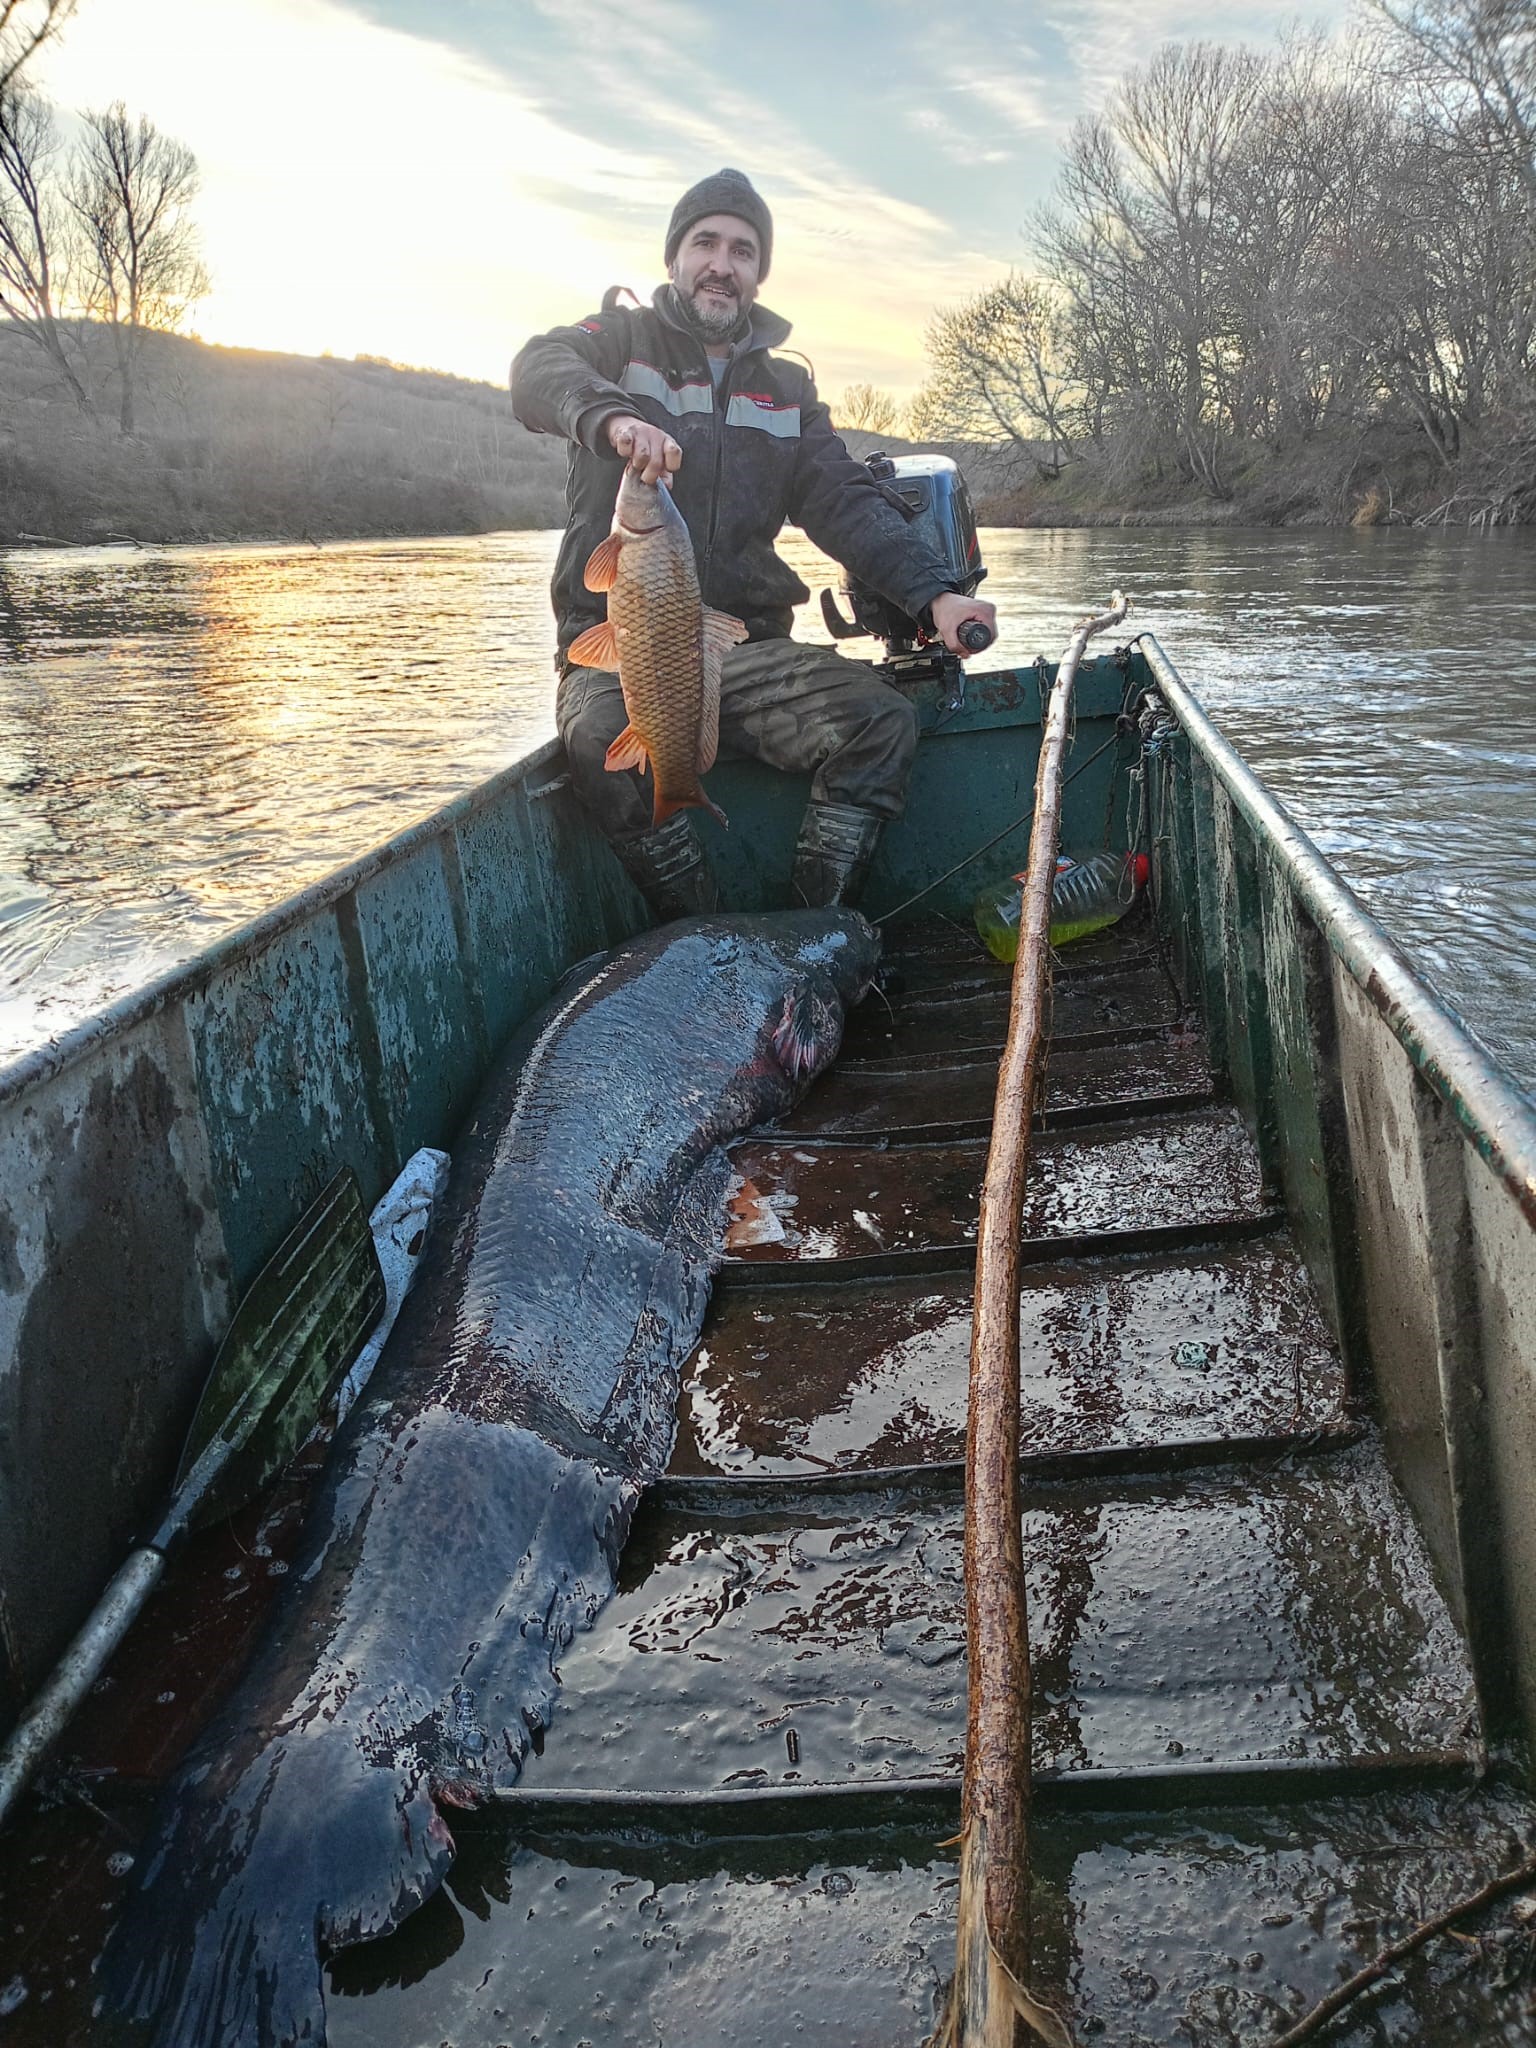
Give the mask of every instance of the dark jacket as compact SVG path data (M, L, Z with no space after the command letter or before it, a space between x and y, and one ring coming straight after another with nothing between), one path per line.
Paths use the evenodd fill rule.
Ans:
M568 522L552 582L561 670L570 641L605 614L606 599L583 587L585 563L610 528L622 463L609 449L604 424L618 412L664 427L684 450L673 496L692 534L705 603L743 620L753 641L789 636L793 610L810 592L774 551L773 540L787 519L801 527L813 542L912 616L955 584L943 561L909 531L903 513L847 451L802 364L773 354L790 333L787 321L757 305L716 390L704 346L675 310L671 285L663 285L648 308L616 308L534 338L518 353L510 374L514 411L525 427L569 438Z

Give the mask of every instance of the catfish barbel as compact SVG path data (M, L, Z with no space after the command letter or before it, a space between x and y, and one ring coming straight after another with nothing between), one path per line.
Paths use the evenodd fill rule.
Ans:
M668 488L646 483L627 466L619 486L612 530L587 562L584 578L588 590L607 593L607 618L580 635L567 652L574 664L618 671L629 724L608 750L605 765L610 772L650 766L654 779L653 825L691 806L706 808L724 825L726 819L702 788L700 778L714 763L718 747L721 664L727 647L748 637L743 622L702 605L692 540Z
M173 1779L135 1869L132 1892L99 1967L108 2006L153 2024L155 2048L281 2048L326 2037L321 1952L387 1934L439 1887L455 1852L444 1809L471 1805L517 1777L535 1733L550 1724L560 1651L606 1601L636 1501L671 1455L679 1370L702 1326L730 1178L723 1143L790 1105L839 1048L845 1007L863 996L877 963L878 938L856 912L812 911L674 923L623 946L549 1013L525 1063L509 1061L488 1084L455 1151L449 1213L366 1394L340 1431L263 1650Z

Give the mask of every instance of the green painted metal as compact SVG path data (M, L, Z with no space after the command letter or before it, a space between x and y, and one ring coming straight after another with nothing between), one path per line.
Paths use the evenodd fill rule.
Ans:
M866 906L875 918L904 902L1007 825L1015 828L998 846L923 899L922 911L966 919L982 885L1017 868L1027 847L1039 746L1042 691L1048 696L1056 665L1050 663L973 680L965 710L947 715L932 684L911 691L923 731L904 817L885 831L866 892ZM697 821L729 903L752 910L782 906L794 842L810 784L747 762L722 762L711 776L711 790L731 821L726 831L704 816ZM1063 843L1125 846L1126 761L1100 749L1113 738L1127 689L1128 676L1112 655L1084 665L1078 694L1077 721L1066 773L1082 768L1065 796Z
M1250 828L1228 801L1217 800L1217 850L1227 904L1225 920L1229 938L1225 961L1230 1065L1237 1100L1247 1113L1269 1193L1277 1198L1283 1178L1275 1099L1275 1036L1262 898L1261 854Z
M1204 982L1214 1039L1224 1028L1229 1082L1283 1188L1288 1213L1344 1353L1352 1399L1372 1398L1396 1477L1409 1497L1472 1651L1483 1718L1494 1736L1536 1740L1536 1344L1536 1111L1433 993L1213 725L1150 636L1141 643L1148 672L1186 739L1167 772L1187 770L1196 841L1195 874L1171 859L1164 925L1175 929L1193 897L1204 933Z
M1319 1291L1331 1325L1338 1333L1343 1323L1330 1191L1320 1117L1321 1083L1318 1054L1308 1010L1300 926L1302 915L1268 859L1260 855L1256 861L1271 1059L1270 1077L1275 1159L1287 1212Z
M1326 1305L1331 1304L1346 1375L1347 1398L1353 1406L1363 1406L1372 1388L1372 1360L1357 1211L1352 1184L1347 1110L1341 1064L1339 1026L1327 943L1315 922L1296 899L1288 898L1302 1020L1308 1054L1326 1223L1326 1269L1318 1283ZM1303 1080L1298 1068L1293 1083L1299 1091Z
M1190 797L1193 823L1196 918L1200 935L1202 1000L1212 1071L1223 1082L1229 1078L1228 1026L1225 967L1226 931L1223 896L1216 850L1215 797L1212 779L1202 758L1195 752L1190 757Z

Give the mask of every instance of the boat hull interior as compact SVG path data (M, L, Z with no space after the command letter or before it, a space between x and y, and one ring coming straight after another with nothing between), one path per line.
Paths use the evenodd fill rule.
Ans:
M1535 1503L1516 1466L1536 1411L1527 1129L1427 990L1415 999L1387 941L1337 912L1154 648L1085 669L1064 839L1149 849L1154 882L1136 911L1053 960L1050 1053L1025 1202L1021 1276L1024 1538L1033 1669L1035 1990L1070 2011L1078 2040L1213 2044L1269 2040L1388 1941L1536 1848L1523 1751L1536 1695ZM968 924L974 865L891 921L882 986L853 1019L838 1063L782 1124L737 1141L723 1261L704 1333L685 1371L672 1464L637 1514L614 1597L564 1657L556 1718L500 1803L453 1819L459 1855L443 1890L396 1934L331 1960L327 2017L332 2047L826 2043L872 2048L927 2039L952 1965L967 1667L961 1548L969 1327L977 1216L1010 983ZM184 1551L9 1838L0 1884L18 2043L93 2042L90 1969L159 1787L255 1648L324 1446L313 1445L267 1498ZM910 834L892 833L870 907L895 907L1030 804L1042 677L1026 670L992 682L926 742ZM1536 1935L1508 1903L1405 1965L1330 2036L1341 2042L1527 2042L1536 2010ZM556 756L516 787L516 817L560 817L574 879L516 998L484 996L462 1038L487 1045L579 953L632 929L637 908L563 809ZM765 776L736 767L726 890L760 903L787 867L795 815ZM393 1102L381 1054L371 1192L403 1146L443 1138L461 1098L445 1024L419 1100ZM301 919L282 928L213 1017L213 977L174 996L181 1034L231 1030L317 934ZM253 1155L265 1197L214 1202L233 1293L275 1215L306 1185L303 1159L278 1172L270 1144ZM205 1131L205 1171L256 1103L232 1090ZM311 908L343 933L384 869Z

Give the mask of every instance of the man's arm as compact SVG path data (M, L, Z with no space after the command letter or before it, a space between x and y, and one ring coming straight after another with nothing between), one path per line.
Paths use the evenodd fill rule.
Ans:
M617 382L629 358L629 326L622 308L534 337L519 352L512 363L510 383L514 414L528 429L576 441L593 453L607 455L615 452L607 428L612 419L634 416L634 403Z
M982 600L958 594L949 566L913 532L904 516L879 489L866 467L854 459L832 426L828 410L809 384L802 407L802 427L789 515L817 545L915 619L931 610L935 630L951 653L966 653L958 637L960 626L977 619L995 633L995 608Z
M637 416L632 401L616 381L629 359L630 339L627 320L618 312L591 316L588 320L535 337L519 352L512 365L510 381L514 414L529 430L561 435L600 455L612 454L629 463L649 483L678 469L682 449L670 435Z

